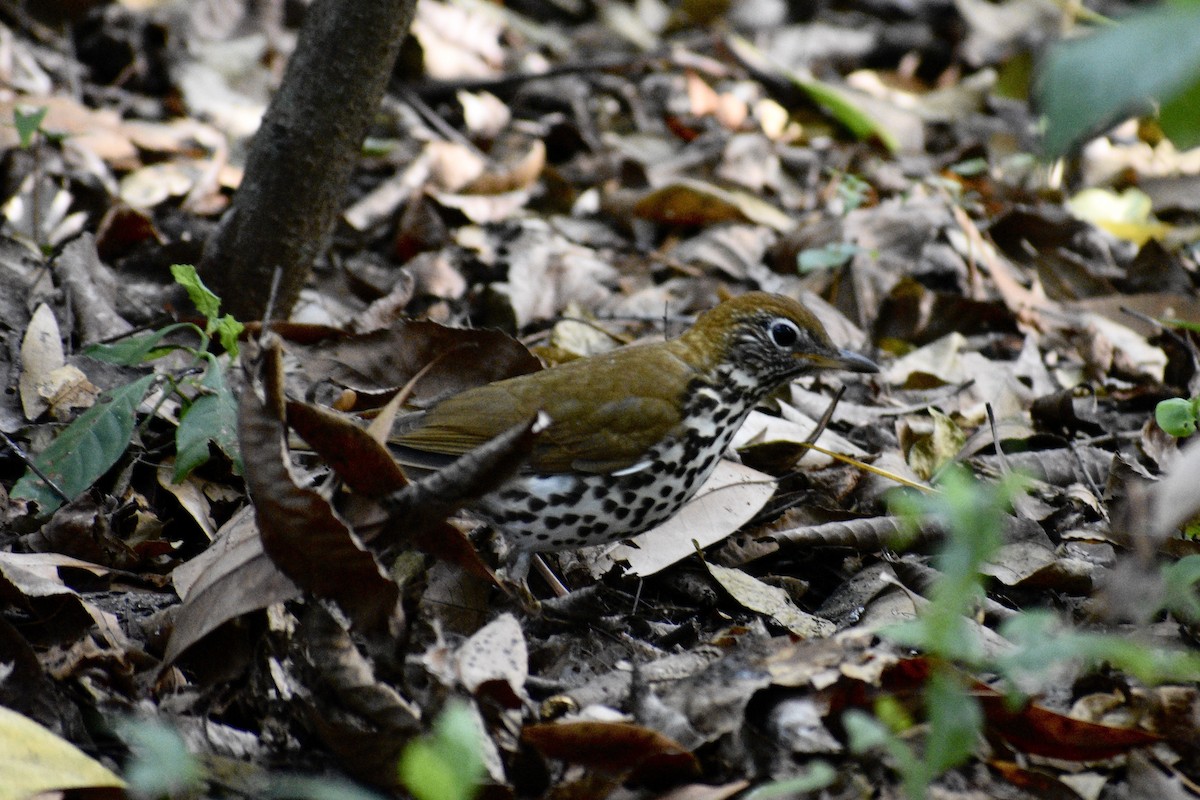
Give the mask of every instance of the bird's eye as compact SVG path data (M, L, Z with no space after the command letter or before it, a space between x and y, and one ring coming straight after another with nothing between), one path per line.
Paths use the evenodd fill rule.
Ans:
M789 320L783 319L777 319L771 325L769 331L770 337L774 344L782 348L787 348L793 346L797 341L799 337L799 330L797 326Z

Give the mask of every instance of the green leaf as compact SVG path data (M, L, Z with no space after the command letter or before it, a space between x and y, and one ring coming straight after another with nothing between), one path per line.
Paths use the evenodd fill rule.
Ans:
M833 784L837 777L837 772L832 766L823 761L809 762L807 773L797 777L777 781L759 786L741 796L741 800L774 800L774 798L794 798L802 794L819 791Z
M1200 72L1200 6L1194 3L1164 5L1134 16L1085 38L1057 44L1045 60L1034 88L1038 106L1045 112L1046 126L1043 148L1050 157L1062 156L1082 139L1133 114L1148 111L1152 102L1170 103L1190 91ZM1189 127L1178 117L1183 107L1169 111L1168 120L1171 127ZM1193 105L1190 126L1194 132L1197 124Z
M186 264L176 264L169 267L176 282L185 288L189 297L198 310L210 323L207 331L211 332L213 322L219 313L220 299L201 281L194 266Z
M1194 623L1200 620L1200 599L1197 595L1197 585L1200 581L1200 555L1189 555L1163 568L1165 604L1175 615L1183 620Z
M852 752L860 754L864 753L887 744L893 735L887 726L865 712L852 708L843 715L841 721L848 738L848 742Z
M760 49L743 37L735 36L728 39L728 44L737 55L754 69L783 76L802 90L819 106L858 139L865 140L876 137L892 152L899 150L899 140L867 111L861 107L854 93L822 81L807 73L787 68L771 59Z
M73 498L88 488L114 465L127 449L132 437L136 418L136 409L157 376L152 374L110 392L107 402L102 401L79 416L33 461L68 497ZM12 496L36 501L44 512L52 512L63 503L36 474L28 471L12 488Z
M1179 438L1190 436L1196 431L1197 423L1196 409L1192 402L1183 398L1172 398L1159 402L1155 409L1155 419L1160 428L1170 435Z
M179 345L160 345L163 339L178 330L188 328L195 330L199 336L203 333L192 323L176 323L152 332L131 336L114 343L94 344L87 347L84 351L85 355L106 362L127 366L139 364L159 357L177 349L186 349Z
M962 763L973 753L983 727L983 715L978 703L968 692L955 674L944 668L933 671L927 686L925 702L928 711L929 729L925 750L926 766L935 774L940 774L946 770Z
M399 775L406 788L418 800L470 800L475 794L486 773L483 761L480 735L471 712L464 704L457 702L449 704L435 722L432 735L411 741L402 754L399 766Z
M176 434L176 467L173 479L178 484L193 470L210 460L209 442L213 443L231 458L235 474L242 475L242 464L237 433L237 401L225 381L224 370L215 358L209 357L208 367L200 384L202 392L183 413Z
M294 775L272 775L270 786L265 789L265 797L293 800L384 800L381 796L361 788L345 779Z
M1186 320L1171 318L1159 318L1158 322L1167 327L1171 327L1200 333L1200 323L1193 322Z
M1004 622L998 632L1017 646L997 659L995 666L1024 688L1051 678L1053 673L1048 667L1068 662L1077 662L1089 667L1104 663L1133 676L1141 682L1154 685L1173 680L1194 681L1200 678L1200 655L1188 652L1157 648L1131 638L1075 631L1049 612L1025 612Z
M130 747L133 755L126 767L124 776L134 797L148 798L185 796L197 793L204 783L204 770L198 759L189 751L180 735L170 725L154 720L127 719L116 724L117 731Z
M28 148L32 145L34 137L40 129L43 122L48 112L48 107L41 106L28 110L17 107L13 108L13 117L14 125L17 131L21 148Z
M859 140L867 140L875 136L893 154L901 148L899 142L895 136L859 105L853 93L810 76L788 71L789 78L827 113L840 123Z
M848 262L861 249L856 244L841 242L837 242L818 248L811 248L801 251L797 257L797 267L800 274L806 274L838 267Z
M1200 114L1196 113L1200 106L1200 76L1194 76L1196 79L1175 96L1162 104L1159 113L1159 122L1163 131L1178 149L1189 149L1200 145Z
M245 326L230 315L225 315L216 320L215 332L224 349L229 353L231 358L236 358L238 354L238 340Z

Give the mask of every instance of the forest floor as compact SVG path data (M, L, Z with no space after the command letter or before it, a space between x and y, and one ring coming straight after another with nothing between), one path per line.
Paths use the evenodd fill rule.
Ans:
M263 338L251 319L242 339L176 264L194 264L240 182L247 145L293 48L304 3L45 2L0 8L0 304L7 392L0 394L0 427L11 444L1 455L0 800L68 789L71 797L465 797L658 798L1187 798L1200 796L1200 551L1192 534L1199 457L1155 424L1160 401L1198 395L1200 151L1178 151L1147 121L1128 120L1059 162L1040 156L1031 72L1060 33L1077 25L1066 6L1037 0L813 3L422 2L330 243L289 323ZM432 502L386 516L372 498L403 495L405 479L380 442L397 397L419 406L450 390L637 342L678 335L698 313L750 289L801 298L840 345L877 360L879 374L828 373L791 384L752 414L708 488L673 520L626 543L552 555L529 582L539 610L496 583L497 545L466 513ZM490 470L520 463L526 439L475 454L451 486L467 500L485 490Z

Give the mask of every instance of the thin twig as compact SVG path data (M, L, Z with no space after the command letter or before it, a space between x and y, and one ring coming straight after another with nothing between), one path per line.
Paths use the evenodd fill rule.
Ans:
M27 466L29 470L45 483L54 494L65 503L70 503L72 499L47 475L43 472L23 450L20 446L15 443L6 433L0 431L0 437L11 452Z

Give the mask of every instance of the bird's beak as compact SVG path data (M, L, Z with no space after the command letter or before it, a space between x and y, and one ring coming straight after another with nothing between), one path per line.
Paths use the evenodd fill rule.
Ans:
M813 367L820 369L834 369L851 371L863 373L877 373L881 370L876 363L857 352L841 349L830 355L809 355L810 362Z

